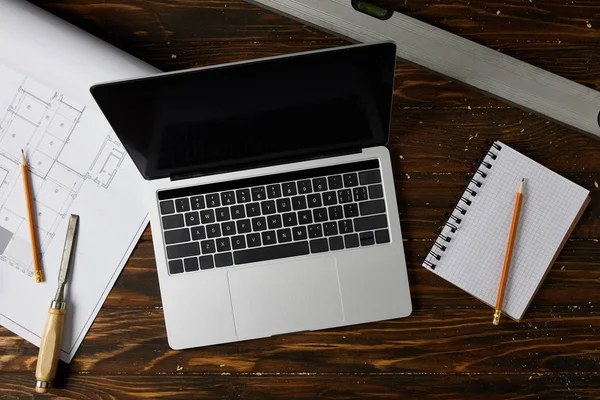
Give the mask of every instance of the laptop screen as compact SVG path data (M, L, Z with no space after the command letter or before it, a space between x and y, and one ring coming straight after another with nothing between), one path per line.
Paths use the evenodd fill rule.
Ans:
M163 74L145 78L96 85L90 89L92 94L145 179L163 178L179 174L208 173L264 165L385 144L388 136L395 65L395 46L392 42L372 45L348 46L334 49Z

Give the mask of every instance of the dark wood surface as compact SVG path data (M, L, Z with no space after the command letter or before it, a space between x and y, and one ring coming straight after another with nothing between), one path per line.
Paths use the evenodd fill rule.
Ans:
M182 351L171 350L167 345L150 232L147 228L71 365L60 364L57 395L66 398L114 398L349 399L353 398L418 399L599 399L600 391L600 142L482 95L413 66L398 63L390 143L414 309L410 318ZM496 328L491 323L491 309L419 266L445 213L451 210L487 140L501 140L591 191L592 201L521 322L505 320ZM346 41L239 0L33 0L38 5L165 71L343 45ZM403 0L381 2L409 15L598 90L600 86L600 2L588 0L449 1ZM0 398L42 398L31 390L38 349L0 327Z

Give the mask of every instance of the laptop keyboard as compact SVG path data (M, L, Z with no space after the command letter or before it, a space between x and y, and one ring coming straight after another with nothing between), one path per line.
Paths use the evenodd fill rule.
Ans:
M369 246L388 243L390 239L379 161L370 160L220 183L159 191L158 197L169 272L174 274L234 266L255 262Z

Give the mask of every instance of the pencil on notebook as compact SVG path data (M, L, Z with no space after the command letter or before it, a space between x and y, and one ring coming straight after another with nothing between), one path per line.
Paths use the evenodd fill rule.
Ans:
M493 325L498 325L501 314L504 295L514 246L520 213L524 190L524 179L523 177L517 192L510 231L506 251L503 268L498 291L496 305L493 320Z
M31 195L31 188L30 184L26 158L23 150L22 149L21 160L21 164L24 187L27 206L28 219L29 225L32 248L33 260L35 272L35 278L36 282L44 282L43 274L40 265L40 258L38 253L37 236L35 228L34 220L33 199Z

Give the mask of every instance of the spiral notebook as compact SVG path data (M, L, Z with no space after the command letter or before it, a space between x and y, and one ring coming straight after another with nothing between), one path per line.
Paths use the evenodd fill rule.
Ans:
M517 235L504 298L503 313L513 319L520 320L590 200L589 191L561 176L520 153L501 142L495 141L484 158L423 263L424 267L488 304L494 308L500 280L517 189L523 177L526 183Z

